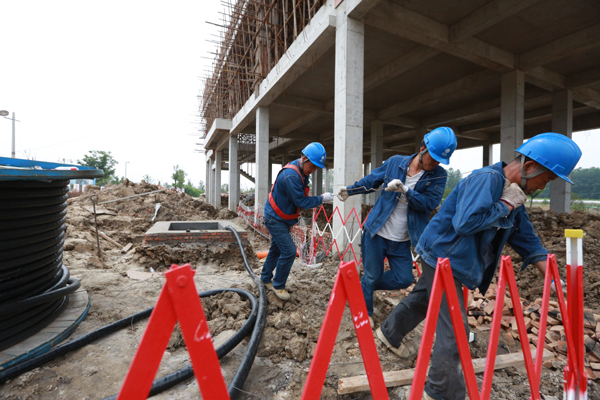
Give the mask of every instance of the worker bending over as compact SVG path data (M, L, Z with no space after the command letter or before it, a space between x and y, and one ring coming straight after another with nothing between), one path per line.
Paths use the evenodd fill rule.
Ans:
M361 284L372 328L373 298L375 290L395 290L408 287L413 283L411 244L415 245L429 221L429 214L440 204L446 185L447 173L440 163L447 164L457 145L455 134L450 128L440 127L425 135L419 153L408 156L397 155L390 158L380 167L351 186L341 188L337 196L342 202L352 195L372 192L383 184L385 189L374 205L363 228L361 249L363 258L364 274L361 280ZM386 256L391 270L384 272L384 260Z
M333 200L333 194L325 193L321 196L308 196L309 188L309 176L319 168L323 168L326 157L326 151L322 144L314 142L305 147L300 158L291 162L283 167L278 174L269 194L269 200L264 209L264 222L271 236L271 245L263 267L260 279L265 286L274 292L276 296L282 300L290 300L290 295L285 288L287 279L296 256L296 246L290 235L290 228L297 223L300 209L309 209Z
M426 317L437 262L439 258L449 258L451 266L465 329L468 336L469 330L462 291L462 285L485 294L495 274L504 245L508 243L523 259L522 269L532 263L545 274L547 252L536 235L524 206L527 194L544 189L549 182L557 178L572 183L568 177L581 157L581 150L570 138L556 133L544 133L533 137L516 150L520 155L508 165L502 162L476 170L457 184L423 232L416 248L422 259L422 274L415 287L403 301L397 305L376 333L385 345L398 355L402 352L400 348L403 338ZM465 400L465 383L447 302L444 294L442 301L436 329L436 339L423 399L446 400Z

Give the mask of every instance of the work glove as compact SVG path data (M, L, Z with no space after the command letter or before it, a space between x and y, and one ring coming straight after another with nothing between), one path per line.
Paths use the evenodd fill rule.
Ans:
M334 197L332 193L327 192L322 194L323 203L328 203L333 201Z
M338 199L343 202L348 199L349 195L348 191L346 187L341 187L337 195Z
M390 191L402 193L404 194L408 191L408 187L405 185L403 183L400 179L392 179L394 180L390 181L385 189L386 191Z
M527 197L518 184L514 183L510 183L510 181L506 180L500 200L511 206L515 209L526 203Z
M566 295L566 286L565 282L561 279L560 281L562 290L564 294L565 293ZM556 293L556 286L554 280L552 280L551 287L552 292L555 293Z

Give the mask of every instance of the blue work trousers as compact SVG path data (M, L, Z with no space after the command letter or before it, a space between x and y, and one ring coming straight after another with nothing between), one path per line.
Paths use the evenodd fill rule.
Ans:
M413 283L414 279L412 271L412 260L410 248L410 241L399 242L386 239L378 235L374 235L371 239L369 234L366 230L362 236L362 243L361 247L364 271L364 274L361 280L361 285L369 316L373 314L373 298L375 290L395 290L408 287ZM387 256L390 270L384 272L384 261Z
M273 218L265 218L264 222L271 236L271 245L261 273L261 281L264 283L273 283L274 289L284 289L292 266L296 257L296 247L290 235L291 226L283 222Z

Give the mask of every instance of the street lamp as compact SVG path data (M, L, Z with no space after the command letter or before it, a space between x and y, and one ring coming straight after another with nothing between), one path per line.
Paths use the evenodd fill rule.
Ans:
M5 117L3 118L12 120L12 158L15 158L15 121L19 122L21 122L15 119L15 115L14 111L12 114L12 118L8 118L9 112L5 110L0 110L0 116Z
M127 164L130 162L125 162L125 179L127 179Z

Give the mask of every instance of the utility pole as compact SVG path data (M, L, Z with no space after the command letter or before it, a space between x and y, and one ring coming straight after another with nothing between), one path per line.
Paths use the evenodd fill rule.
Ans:
M9 113L9 112L5 110L0 110L0 116L4 117L4 118L12 120L12 147L11 158L15 158L16 154L15 149L15 122L17 121L15 118L15 114L16 113L12 112L12 118L6 118Z

